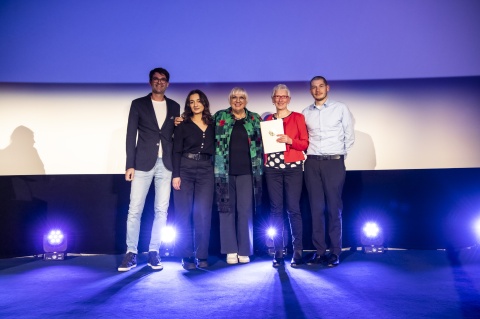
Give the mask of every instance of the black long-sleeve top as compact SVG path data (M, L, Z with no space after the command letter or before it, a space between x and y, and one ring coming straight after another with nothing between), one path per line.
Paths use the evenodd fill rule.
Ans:
M229 172L230 175L251 175L252 173L250 152L249 137L247 132L244 126L245 120L236 120L231 134L229 148L230 153L229 158L230 163Z
M173 165L172 178L180 177L180 168L181 158L183 153L214 155L215 148L214 141L215 137L214 124L209 124L204 132L193 122L188 119L181 123L175 128L174 135L173 158Z

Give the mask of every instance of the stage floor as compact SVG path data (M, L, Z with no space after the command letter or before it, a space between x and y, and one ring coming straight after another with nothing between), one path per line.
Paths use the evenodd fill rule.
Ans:
M271 258L267 256L254 257L249 264L227 265L224 260L212 256L209 260L212 264L208 269L187 271L181 267L180 259L175 257L163 258L164 270L155 272L146 265L146 254L139 255L139 266L127 272L121 273L116 270L123 256L117 255L72 256L63 261L45 261L33 258L0 259L0 318L64 318L68 317L89 318L342 318L480 318L480 248L476 246L455 252L425 250L397 250L378 255L349 251L343 252L339 267L305 266L293 270L288 262L284 268L274 269L271 265Z

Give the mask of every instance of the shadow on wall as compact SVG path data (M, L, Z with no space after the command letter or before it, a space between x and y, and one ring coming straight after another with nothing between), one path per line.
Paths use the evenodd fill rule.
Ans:
M374 143L372 137L367 133L356 130L354 132L355 136L355 140L354 144L352 148L349 152L347 156L345 165L348 170L375 170L377 164L376 159L376 152ZM351 114L353 125L355 129L356 123L355 116Z
M0 151L0 175L44 175L45 171L43 163L35 147L34 132L30 129L24 126L18 126L13 132L10 139L10 144L4 149Z
M346 166L348 170L375 170L376 164L376 153L375 148L372 137L368 134L360 131L355 130L355 142L346 159Z

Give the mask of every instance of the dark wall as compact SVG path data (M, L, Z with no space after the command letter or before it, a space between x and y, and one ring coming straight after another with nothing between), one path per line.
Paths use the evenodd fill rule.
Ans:
M344 190L343 235L343 247L360 246L360 229L366 220L376 220L382 225L387 247L415 249L431 249L472 246L476 241L471 224L480 214L480 168L466 169L415 170L367 171L348 171ZM42 234L54 226L67 230L69 243L68 252L83 253L122 253L125 249L125 236L130 186L123 175L40 175L34 176L0 176L0 257L22 256L42 253ZM263 203L255 215L255 229L256 249L264 249L264 229L268 224L268 199L265 190ZM151 223L153 218L153 189L151 189L143 214L139 250L147 250ZM304 222L304 249L313 249L310 238L311 232L308 200L304 189L301 205ZM219 253L218 216L213 213L212 223L211 254ZM174 208L172 203L169 210L169 223L174 221Z

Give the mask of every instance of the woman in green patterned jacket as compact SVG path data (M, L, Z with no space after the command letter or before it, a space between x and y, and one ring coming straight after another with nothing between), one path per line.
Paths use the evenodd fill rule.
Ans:
M230 108L219 111L214 115L216 148L215 157L215 177L217 206L219 211L220 230L221 252L227 255L227 263L231 264L242 263L248 263L250 260L249 256L253 255L253 211L260 203L262 183L262 143L260 129L261 116L247 110L248 96L244 89L237 87L232 89L229 96Z

